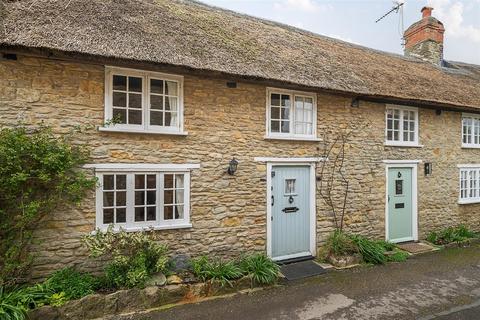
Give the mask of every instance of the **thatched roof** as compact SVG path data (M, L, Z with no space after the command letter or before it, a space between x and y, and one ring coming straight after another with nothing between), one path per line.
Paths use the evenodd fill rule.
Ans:
M450 68L442 68L401 56L378 51L340 41L276 23L236 13L189 0L22 0L4 2L0 24L0 48L39 48L64 52L144 62L216 72L247 78L277 81L303 86L365 96L376 96L449 105L480 108L480 66L452 63Z

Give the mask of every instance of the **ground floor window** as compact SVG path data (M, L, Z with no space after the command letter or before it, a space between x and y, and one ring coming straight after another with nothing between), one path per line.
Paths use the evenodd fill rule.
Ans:
M190 172L184 164L177 167L173 165L160 166L149 168L142 165L140 167L119 165L118 169L111 165L106 165L97 169L96 173L99 183L96 194L96 226L103 230L112 224L115 229L122 228L128 230L141 230L145 228L163 229L190 226Z
M460 167L460 203L475 203L480 202L480 165L476 166Z

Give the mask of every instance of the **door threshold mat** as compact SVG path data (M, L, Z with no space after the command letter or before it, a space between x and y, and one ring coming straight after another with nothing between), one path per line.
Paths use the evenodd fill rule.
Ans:
M304 261L293 263L282 265L280 268L281 272L285 277L289 281L301 279L318 275L326 273L326 270L312 260L307 260L309 261Z
M405 242L407 243L402 243L396 244L398 248L399 248L412 254L416 254L428 252L437 250L436 249L436 248L425 243L421 242Z

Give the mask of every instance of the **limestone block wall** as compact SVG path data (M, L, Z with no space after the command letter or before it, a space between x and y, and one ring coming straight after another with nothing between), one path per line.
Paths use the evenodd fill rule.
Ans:
M239 82L237 88L227 88L225 79L194 76L184 73L184 108L186 136L99 132L96 128L104 123L104 66L24 56L19 55L16 61L0 60L0 126L11 126L21 122L28 124L42 123L52 126L57 134L66 134L77 126L92 127L75 136L75 142L86 146L91 150L91 163L201 163L201 168L191 171L191 229L158 231L173 252L194 255L205 253L232 256L248 251L266 251L266 164L253 161L255 157L313 157L322 155L324 144L353 123L359 125L346 146L345 171L352 187L347 205L346 229L377 238L383 238L385 230L385 159L409 159L433 162L433 175L425 177L421 166L418 172L419 236L424 237L428 231L445 226L465 223L480 231L480 205L458 205L458 163L480 163L480 149L461 149L461 112L444 112L437 116L434 110L419 109L421 148L384 147L385 105L361 102L359 108L352 108L348 98L318 92L318 137L324 137L324 141L312 142L273 140L265 140L266 86L254 83ZM62 207L48 216L36 234L36 243L33 248L37 255L33 271L33 277L40 277L66 265L76 265L92 269L99 268L86 258L87 253L81 242L81 236L95 229L95 197L92 191L79 207ZM317 192L317 239L320 246L333 229L331 212ZM233 156L241 162L234 177L226 174L227 164Z

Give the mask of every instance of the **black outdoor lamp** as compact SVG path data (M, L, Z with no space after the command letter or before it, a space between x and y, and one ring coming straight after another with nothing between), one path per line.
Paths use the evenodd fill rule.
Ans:
M228 170L227 168L227 173L230 175L234 175L235 171L236 172L238 164L238 161L234 158L233 157L231 161L230 159Z

